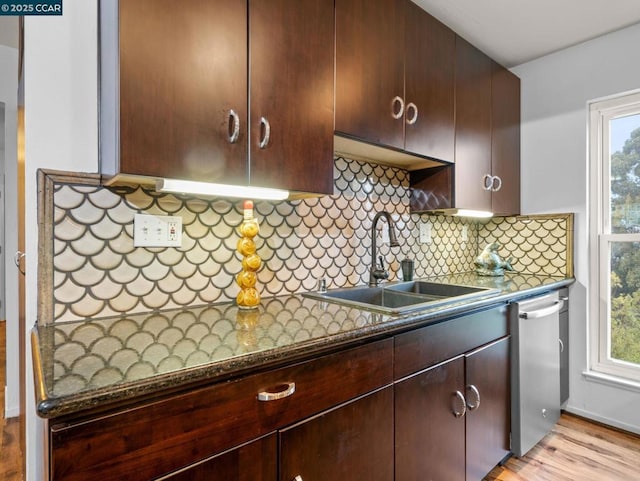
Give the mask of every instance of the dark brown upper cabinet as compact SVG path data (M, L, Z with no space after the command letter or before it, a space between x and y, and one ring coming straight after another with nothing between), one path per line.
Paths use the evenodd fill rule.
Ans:
M498 215L516 215L520 213L520 82L519 78L492 60L482 52L460 37L456 37L455 98L455 165L422 170L411 173L411 208L413 212L455 209L468 209L488 211Z
M453 161L454 113L454 33L409 0L336 0L336 133L342 137L442 161Z
M455 207L491 211L491 191L485 188L484 182L491 173L491 85L492 63L490 58L462 38L456 37L456 80L455 84L456 106L455 166L454 175L455 185L454 189Z
M402 149L404 142L404 125L402 120L393 118L400 106L393 99L404 97L403 49L404 0L336 0L336 113L335 126L336 132L374 143Z
M274 187L313 193L332 193L333 147L333 58L334 32L333 1L259 0L185 0L178 9L172 0L121 0L117 2L101 2L101 171L107 179L134 178L140 181L165 177L202 181Z
M520 79L515 75L497 63L493 62L492 75L492 168L491 173L493 177L491 185L492 193L492 211L496 214L509 215L520 214L520 128L521 124L520 97Z
M280 188L296 191L329 194L333 194L334 71L334 0L249 0L250 54L250 181L252 185ZM270 137L266 143L267 129Z
M454 160L454 83L455 33L411 1L406 1L405 38L405 97L407 103L405 107L405 147L407 151L450 162Z

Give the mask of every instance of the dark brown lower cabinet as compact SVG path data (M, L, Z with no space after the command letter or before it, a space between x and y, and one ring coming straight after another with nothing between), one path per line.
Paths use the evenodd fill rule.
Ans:
M465 428L464 418L456 417L454 411L462 412L464 405L456 394L464 385L464 357L459 357L417 374L395 385L395 452L395 481L417 481L432 480L465 481L465 454L464 450Z
M395 481L437 480L458 481L479 481L509 453L509 338L505 338L420 372L395 384Z
M169 481L277 481L277 433L268 436L216 456L208 460L161 479Z
M467 402L466 423L466 481L480 481L509 453L510 417L509 343L509 338L505 338L465 355L465 397Z
M280 432L281 481L365 480L370 481L392 481L394 460L393 431L393 388L390 386L300 423Z

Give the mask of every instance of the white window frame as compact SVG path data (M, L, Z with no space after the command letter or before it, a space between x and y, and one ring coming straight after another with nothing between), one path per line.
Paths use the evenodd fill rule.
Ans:
M589 170L590 174L589 187L589 239L590 243L589 254L589 288L590 292L588 305L590 324L590 371L635 382L640 382L640 365L611 358L610 315L609 297L611 292L610 283L610 255L612 242L640 242L640 234L612 234L610 226L610 121L614 119L640 113L640 90L612 97L589 102Z

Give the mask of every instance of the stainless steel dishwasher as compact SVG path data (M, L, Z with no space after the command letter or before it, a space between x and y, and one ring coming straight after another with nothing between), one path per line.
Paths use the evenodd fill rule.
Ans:
M512 395L511 410L512 452L517 456L521 457L540 441L553 427L560 417L560 381L559 312L564 304L557 292L547 294L524 300L513 304L511 312L511 332L513 340L511 356L511 391Z

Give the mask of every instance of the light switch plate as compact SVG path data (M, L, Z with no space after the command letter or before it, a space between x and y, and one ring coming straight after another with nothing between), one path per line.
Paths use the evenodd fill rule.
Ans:
M182 243L182 218L177 216L161 216L142 214L135 214L134 219L134 247L181 247Z
M463 227L462 225L462 231L461 238L462 242L467 242L468 240L468 226L464 225Z
M419 222L419 242L422 244L431 244L431 222Z

